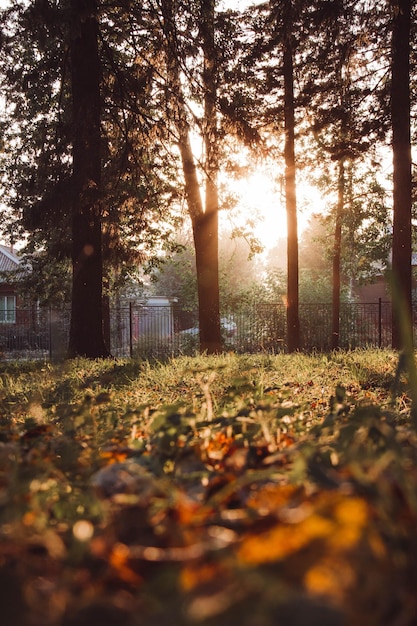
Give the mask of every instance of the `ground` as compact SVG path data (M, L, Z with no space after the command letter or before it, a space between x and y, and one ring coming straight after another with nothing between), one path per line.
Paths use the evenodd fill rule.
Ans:
M179 358L165 364L126 360L74 361L55 366L45 363L4 364L0 369L0 601L3 626L152 626L235 626L315 625L412 626L417 612L417 439L411 416L407 374L395 381L398 356L390 351L365 351L324 355L267 355Z

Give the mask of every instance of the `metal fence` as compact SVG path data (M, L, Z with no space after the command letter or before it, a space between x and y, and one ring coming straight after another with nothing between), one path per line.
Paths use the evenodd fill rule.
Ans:
M12 318L13 322L6 321L0 322L0 358L12 358L17 359L30 356L32 358L44 358L50 356L51 336L51 317L48 311L32 308L34 309L17 309ZM7 319L3 315L2 319Z
M131 305L123 308L112 309L110 313L110 345L113 356L139 356L147 358L160 358L182 354L193 354L198 350L199 336L197 317L196 313L184 312L174 305L161 306ZM17 309L13 323L0 323L0 358L7 359L34 358L59 359L65 356L69 331L69 312L33 308L29 310ZM238 310L221 312L221 326L224 349L242 353L268 352L273 353L286 351L286 309L283 303L258 303ZM391 303L381 301L374 303L345 303L341 305L339 344L340 348L348 349L368 346L389 347L391 342ZM306 351L331 351L332 315L331 304L300 304L301 348ZM414 326L417 319L417 302L414 306Z

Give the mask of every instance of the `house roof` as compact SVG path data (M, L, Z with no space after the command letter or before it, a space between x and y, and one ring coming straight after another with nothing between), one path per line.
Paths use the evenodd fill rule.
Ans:
M6 246L0 244L0 272L6 272L16 270L20 263L20 259Z

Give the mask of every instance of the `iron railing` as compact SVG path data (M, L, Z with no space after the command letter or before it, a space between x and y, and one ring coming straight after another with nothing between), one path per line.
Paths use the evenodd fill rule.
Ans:
M182 354L191 354L197 351L199 342L197 317L196 313L184 312L175 305L158 306L132 305L110 310L110 348L114 356L135 356L149 358L160 358ZM0 358L7 359L32 358L59 359L65 356L69 330L69 312L34 308L15 311L14 323L0 322ZM286 351L286 309L284 303L259 303L237 310L222 311L221 324L224 349L242 353L268 352L273 353ZM340 311L339 348L346 349L369 346L389 347L391 342L391 303L380 301L373 303L342 303ZM328 351L332 349L332 312L331 303L300 304L301 349L307 351ZM417 326L417 302L414 306L414 325Z

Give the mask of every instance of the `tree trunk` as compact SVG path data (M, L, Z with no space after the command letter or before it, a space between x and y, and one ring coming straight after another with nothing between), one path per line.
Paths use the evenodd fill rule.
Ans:
M219 304L217 246L217 212L207 212L193 222L193 233L196 255L196 264L198 284L199 314L200 342L200 350L209 354L220 353L222 348L220 331L219 310Z
M411 219L412 211L412 180L410 126L410 42L411 0L398 0L393 3L392 57L391 111L393 159L393 229L392 262L393 298L395 300L393 309L392 348L407 348L407 342L412 341L412 271L411 267L412 235Z
M81 356L89 358L105 357L109 354L103 335L102 280L103 275L102 262L102 238L100 196L101 176L100 120L101 116L100 93L100 66L98 48L98 30L95 0L71 0L72 17L71 40L71 72L73 115L73 197L72 220L72 262L73 268L71 322L68 355L72 357Z
M216 111L215 106L216 92L214 52L214 0L204 0L202 4L202 20L201 29L204 51L204 138L206 154L206 195L204 208L194 157L191 146L189 126L184 96L180 78L180 62L176 37L172 4L171 0L164 0L161 4L163 12L167 65L171 93L175 99L173 116L178 135L178 142L183 170L188 210L192 223L196 260L199 308L200 352L217 353L222 349L220 326L219 298L218 239L217 152Z
M206 190L205 195L205 214L194 227L194 242L199 241L200 257L197 267L199 300L200 334L200 349L209 353L221 353L222 347L220 321L219 274L218 251L218 216L219 206L217 182L219 165L216 100L217 90L216 82L217 72L215 40L214 36L215 0L202 0L200 28L204 58L203 80L204 96L204 130Z
M285 145L284 149L285 167L285 188L287 223L287 344L289 353L300 349L299 295L298 246L298 237L296 191L295 139L295 115L294 92L293 59L292 28L292 5L291 0L286 0L284 10L285 14L284 21L285 26L283 60Z
M332 349L339 349L340 322L340 300L341 278L341 258L342 236L342 223L344 207L345 185L345 169L343 157L339 159L338 188L338 198L335 223L333 251L332 268L332 334L331 343Z

